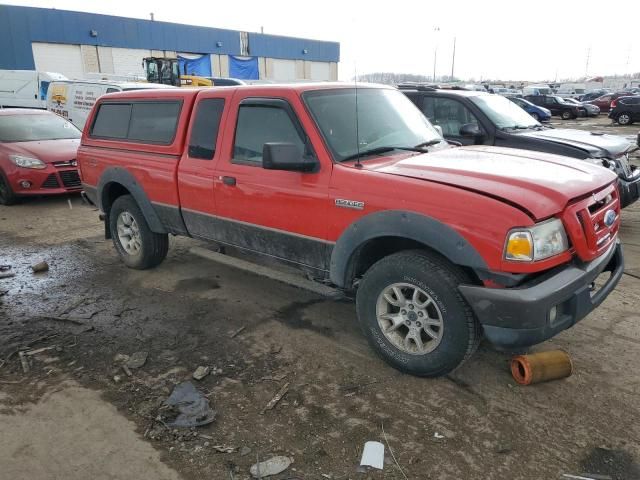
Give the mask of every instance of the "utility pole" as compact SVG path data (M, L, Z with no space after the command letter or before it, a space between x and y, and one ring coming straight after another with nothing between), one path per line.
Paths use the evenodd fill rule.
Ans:
M591 50L591 46L589 46L587 52L586 62L585 71L585 79L588 78L588 73L590 57Z
M451 79L450 79L453 83L454 77L455 55L456 53L456 38L454 35L453 44L452 64L451 69Z
M437 53L438 46L437 39L437 34L440 30L440 28L436 26L435 28L434 26L434 32L436 32L435 38L436 37L434 49L434 55L433 74L433 81L435 84L436 80L436 73Z

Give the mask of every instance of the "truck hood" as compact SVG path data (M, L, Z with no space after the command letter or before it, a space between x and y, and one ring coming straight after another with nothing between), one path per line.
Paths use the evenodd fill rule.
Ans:
M624 153L634 145L623 137L615 135L604 134L573 129L544 129L546 130L524 132L519 134L525 136L563 144L567 144L585 151L592 157L599 158L607 157L614 158Z
M570 201L600 189L616 180L616 175L606 169L582 161L540 152L507 148L479 146L446 149L398 159L388 156L385 162L372 164L364 163L364 167L379 172L441 183L487 195L515 205L526 212L535 220L547 218L561 212Z
M61 139L57 140L50 140L23 142L5 143L1 145L7 154L20 155L38 158L45 163L51 163L76 159L77 151L80 143L80 139Z

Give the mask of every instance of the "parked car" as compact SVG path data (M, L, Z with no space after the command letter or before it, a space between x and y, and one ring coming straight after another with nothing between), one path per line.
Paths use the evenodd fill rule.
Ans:
M636 149L635 145L623 137L573 129L555 129L541 125L512 102L502 97L480 92L445 90L416 86L401 89L423 112L432 123L440 126L446 139L465 145L479 144L500 146L553 153L600 164L617 173L623 208L637 200L640 195L640 169L629 163L629 153Z
M574 105L582 106L586 109L587 115L592 117L599 116L600 112L600 108L596 105L588 103L583 103L578 101L573 98L564 97L563 99L565 103L568 103Z
M451 147L402 93L389 87L322 84L235 87L192 90L122 92L101 97L92 111L78 155L86 196L102 210L107 230L122 261L131 268L144 269L160 264L168 253L168 234L186 235L238 247L312 271L313 277L355 294L358 317L369 343L386 361L402 371L425 376L445 375L472 355L482 334L496 344L507 347L537 344L571 326L598 306L616 286L625 267L619 241L620 207L615 174L599 166L547 154L486 147ZM596 292L592 286L602 272L604 281Z
M613 100L611 104L611 110L608 117L612 119L621 125L629 125L636 121L640 121L640 95L635 96L621 97L616 100Z
M578 98L579 101L584 102L591 100L593 100L601 96L606 94L611 93L611 90L607 88L603 88L599 89L591 90L586 93Z
M523 98L539 106L542 106L550 110L552 115L560 116L564 120L573 119L586 116L587 112L585 107L573 105L565 102L563 98L555 95L528 95Z
M58 80L66 80L65 76L58 73L48 72L43 72L32 70L0 70L0 108L4 107L31 108L45 109L47 92L51 82Z
M589 100L587 103L595 105L599 107L601 112L609 112L611 108L611 102L619 98L624 96L628 96L630 94L623 92L618 92L616 93L609 93L601 96L593 100Z
M523 87L522 92L524 96L531 95L552 95L553 93L552 89L547 85L530 85Z
M46 108L68 120L81 130L83 129L88 115L93 105L101 95L121 91L148 89L177 88L169 85L139 82L123 82L104 80L87 81L79 80L65 80L51 82L46 97Z
M514 97L508 98L517 105L524 110L536 120L540 122L547 122L551 120L551 111L543 107L538 106L522 98Z
M81 184L77 169L76 154L81 136L81 132L69 122L54 114L45 110L25 109L0 109L0 204L12 205L19 197L33 195L53 195L81 191Z

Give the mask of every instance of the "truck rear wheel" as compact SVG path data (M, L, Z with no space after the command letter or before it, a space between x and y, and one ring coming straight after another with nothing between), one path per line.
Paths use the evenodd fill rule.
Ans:
M117 198L113 204L108 217L114 245L122 260L128 267L141 270L157 266L165 259L168 251L168 235L155 233L151 231L142 212L134 199L129 195L124 195Z
M397 369L414 375L430 377L445 375L459 366L474 353L481 339L481 328L472 311L458 290L458 285L471 282L463 271L438 256L422 251L403 251L384 258L372 266L363 277L357 292L357 310L359 321L370 344L381 357Z

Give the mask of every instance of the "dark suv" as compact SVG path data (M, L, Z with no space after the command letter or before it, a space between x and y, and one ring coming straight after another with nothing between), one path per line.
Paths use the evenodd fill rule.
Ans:
M639 148L621 136L571 129L556 129L542 125L534 119L517 105L504 97L484 92L459 89L441 89L427 86L401 85L399 90L403 91L433 124L441 128L445 139L464 145L491 145L552 153L589 161L609 168L618 175L622 206L628 206L640 197L640 169L629 163L629 153Z
M526 95L524 98L534 104L546 108L550 110L552 115L559 116L565 120L587 116L587 111L585 107L565 102L562 97L551 95Z
M626 97L622 97L616 100L612 101L610 112L608 116L619 124L622 125L629 125L635 121L640 121L640 96L630 96Z

